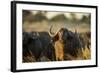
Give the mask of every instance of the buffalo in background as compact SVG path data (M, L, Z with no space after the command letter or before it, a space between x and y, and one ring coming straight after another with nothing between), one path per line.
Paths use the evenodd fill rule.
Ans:
M77 59L78 56L78 59L83 59L82 52L82 48L84 47L84 43L85 43L80 37L80 35L76 32L78 31L73 32L65 28L63 28L59 29L56 33L57 34L53 34L53 36L50 35L52 35L51 31L50 33L46 32L29 32L31 33L25 32L23 34L23 62L29 62L26 59L27 56L30 56L30 60L31 58L30 62L36 62L51 61L58 61L69 60L73 60Z
M23 59L26 60L24 58L27 57L31 52L31 57L33 55L35 59L35 61L39 61L40 55L41 57L41 53L45 48L47 44L48 46L48 44L50 41L50 37L48 33L44 32L39 33L37 32L33 32L27 33L29 32L24 32L23 35L23 56L24 56Z

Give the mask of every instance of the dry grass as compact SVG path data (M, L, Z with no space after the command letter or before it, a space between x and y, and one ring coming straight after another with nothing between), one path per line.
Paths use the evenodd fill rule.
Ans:
M81 33L83 34L80 34L83 39L85 44L85 48L83 48L77 51L77 57L73 56L69 54L64 54L66 62L68 59L69 61L76 60L86 60L91 59L91 48L90 47L86 47L88 46L86 45L91 46L91 40L90 42L91 38L92 37L87 37L89 36L85 33ZM23 62L25 63L32 62L36 62L35 58L32 54L31 51L29 55L25 57L24 55L23 58ZM51 61L49 59L45 57L41 57L41 62L44 61L49 61L47 62ZM89 41L90 44L88 44ZM62 52L61 54L63 54ZM89 34L90 34L90 33L89 32Z
M91 59L91 53L90 49L86 48L85 48L81 50L78 50L77 55L77 57L71 56L73 55L68 54L64 55L66 56L66 60L86 60Z
M75 57L69 54L65 54L66 60L66 61L69 60L67 61L78 60L86 60L91 59L91 50L87 48L83 48L82 50L78 50L77 55L77 57ZM31 55L27 56L26 57L24 56L23 58L23 62L26 63L32 62L36 62L35 57ZM40 58L44 60L40 60L42 61L46 61L50 62L50 60L46 60L49 58L44 57L46 58L42 57L44 58Z
M91 50L87 48L83 49L82 48L83 58L84 59L91 59Z

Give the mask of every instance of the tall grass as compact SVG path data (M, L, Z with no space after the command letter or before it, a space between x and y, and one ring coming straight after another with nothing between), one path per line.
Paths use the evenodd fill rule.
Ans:
M91 50L87 48L83 49L82 48L83 59L91 59Z

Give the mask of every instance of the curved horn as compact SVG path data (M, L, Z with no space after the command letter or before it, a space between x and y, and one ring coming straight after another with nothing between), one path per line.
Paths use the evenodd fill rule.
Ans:
M52 37L56 34L51 31L53 26L52 24L49 31L49 35Z

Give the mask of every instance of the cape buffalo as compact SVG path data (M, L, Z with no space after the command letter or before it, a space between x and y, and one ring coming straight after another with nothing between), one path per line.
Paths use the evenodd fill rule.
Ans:
M35 60L37 61L41 61L39 60L41 56L44 56L40 53L44 53L43 52L50 41L50 37L48 33L46 32L33 32L27 33L29 32L24 32L23 35L23 56L26 56L31 52L34 57L35 55Z
M33 56L35 56L36 61L38 61L39 58L42 50L43 48L41 42L39 38L39 34L35 32L29 33L26 32L26 34L24 31L23 36L23 56L27 56L28 55L25 53L29 53L30 50Z
M59 29L56 33L52 35L51 30L50 32L53 37L52 36L53 42L55 44L53 44L55 51L56 60L59 61L60 60L61 61L70 59L69 58L69 54L70 56L71 57L76 58L79 50L81 56L82 52L81 49L82 51L81 47L82 49L82 44L79 38L79 34L78 36L77 32L74 33L65 28L60 28L62 29Z

